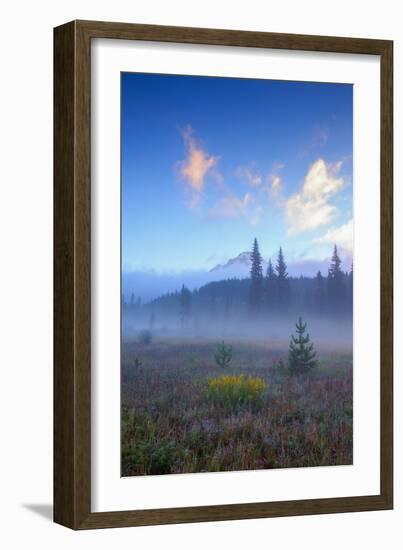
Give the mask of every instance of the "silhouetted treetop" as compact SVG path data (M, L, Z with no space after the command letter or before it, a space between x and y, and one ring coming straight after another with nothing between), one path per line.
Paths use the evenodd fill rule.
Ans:
M277 277L280 279L285 279L288 277L287 268L282 249L282 247L280 247L278 254L276 268Z

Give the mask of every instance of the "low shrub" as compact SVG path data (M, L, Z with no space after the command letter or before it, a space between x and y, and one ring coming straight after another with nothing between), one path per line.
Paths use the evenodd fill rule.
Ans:
M238 375L226 375L209 380L207 393L209 398L216 403L233 407L248 404L257 404L261 403L266 392L266 384L261 378L250 376L246 377L242 374Z
M161 442L158 444L151 442L143 442L136 445L129 445L123 446L122 453L122 463L123 475L131 475L135 474L148 475L158 475L171 473L175 462L176 456L175 443L172 441Z

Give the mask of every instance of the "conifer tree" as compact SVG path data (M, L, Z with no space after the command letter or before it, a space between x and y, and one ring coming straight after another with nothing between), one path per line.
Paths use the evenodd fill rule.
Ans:
M329 270L329 275L334 279L340 277L342 273L341 268L341 262L342 264L340 257L338 256L338 252L336 244L334 246L333 253Z
M275 279L275 274L271 260L270 258L268 264L268 265L266 273L266 276L269 281Z
M328 273L328 297L329 305L332 309L334 313L338 313L342 310L346 295L344 281L344 275L341 269L341 260L338 254L337 246L335 244Z
M283 254L282 247L280 247L277 259L277 263L275 268L276 274L277 297L278 305L284 313L288 308L290 300L290 290L287 270L287 266Z
M226 345L224 341L217 344L216 354L214 354L214 358L218 366L222 368L227 368L230 363L232 359L232 345Z
M270 258L269 260L265 280L265 286L266 302L269 309L274 308L276 301L276 275Z
M282 279L286 279L288 275L287 270L287 266L284 257L282 249L282 247L280 247L278 254L276 268L277 276Z
M249 290L249 306L250 312L253 316L258 313L262 302L263 284L262 258L260 254L257 239L254 239L253 248L251 254L250 285Z
M306 323L303 323L302 319L300 316L298 321L296 324L296 336L292 335L289 347L288 362L288 366L290 374L294 374L296 375L309 373L312 369L317 366L316 351L314 351L314 347L312 342L310 342L310 337L308 333L305 336L306 327Z

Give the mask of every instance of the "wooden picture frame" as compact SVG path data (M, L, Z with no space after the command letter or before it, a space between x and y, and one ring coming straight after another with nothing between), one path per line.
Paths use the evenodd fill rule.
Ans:
M210 29L83 21L73 21L54 29L54 354L54 521L73 529L101 528L285 516L391 509L393 505L393 308L392 197L393 161L393 45L391 41L354 38L343 38ZM91 260L90 125L91 39L99 38L280 49L363 54L381 56L381 245L381 452L380 493L367 496L161 509L116 511L92 513L90 500L91 458L91 394L90 390L91 324Z

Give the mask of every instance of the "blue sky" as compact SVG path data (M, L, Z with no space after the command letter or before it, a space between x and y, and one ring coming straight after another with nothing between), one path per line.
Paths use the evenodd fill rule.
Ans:
M335 241L347 259L352 253L352 111L353 89L350 85L207 77L122 73L122 267L124 272L154 270L159 273L209 269L251 248L253 238L257 236L264 258L274 257L281 244L289 262L328 258Z

